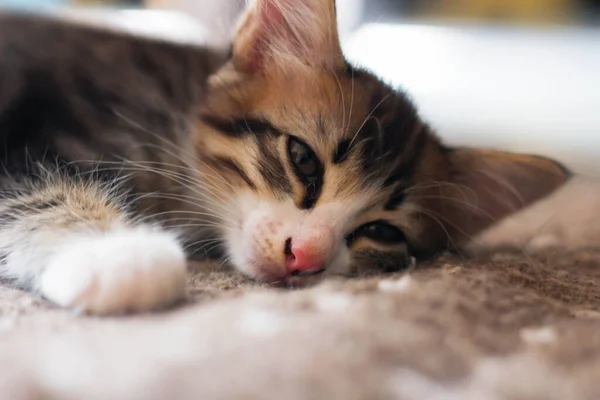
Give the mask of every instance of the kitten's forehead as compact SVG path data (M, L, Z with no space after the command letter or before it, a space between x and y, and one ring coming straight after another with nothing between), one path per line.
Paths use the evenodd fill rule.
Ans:
M297 137L310 146L323 166L324 180L320 201L361 196L370 204L383 202L393 208L401 197L394 195L410 184L423 145L426 141L426 129L421 123L413 106L403 93L393 89L368 72L350 67L335 71L299 66L284 70L276 69L267 74L256 76L250 80L244 79L231 86L221 86L223 96L213 96L207 108L212 114L209 123L218 130L229 132L243 149L236 152L255 148L253 159L262 170L258 182L271 175L263 173L273 171L274 165L280 166L277 180L270 180L268 185L277 188L290 175L284 173L288 162L281 137L289 135ZM374 188L377 196L367 195ZM263 135L271 130L275 135ZM250 171L255 168L249 165L245 168Z
M349 167L371 178L375 176L384 180L399 167L401 160L413 147L422 127L415 108L403 93L390 87L371 74L363 70L349 67L345 70L332 72L308 70L281 77L277 81L267 101L270 107L264 107L277 114L269 116L290 133L300 137L311 145L325 164L337 164L340 168Z
M349 134L351 127L350 119L353 111L355 120L367 104L359 94L364 90L357 89L356 97L352 95L353 88L349 78L340 74L310 69L306 70L300 69L295 73L290 73L270 78L268 95L260 105L259 113L266 112L269 119L291 133L301 137L322 151L333 146L345 136Z

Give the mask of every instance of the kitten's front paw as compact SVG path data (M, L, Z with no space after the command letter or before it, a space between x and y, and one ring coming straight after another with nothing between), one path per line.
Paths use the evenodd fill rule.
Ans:
M107 232L101 235L96 234L75 239L53 257L45 269L40 282L40 289L43 296L56 304L87 313L100 315L120 313L127 311L144 311L168 306L184 296L186 281L186 259L183 249L173 236L165 232L146 227L139 227Z

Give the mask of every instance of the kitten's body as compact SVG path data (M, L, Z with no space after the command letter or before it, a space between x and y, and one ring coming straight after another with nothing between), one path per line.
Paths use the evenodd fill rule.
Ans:
M99 313L147 309L171 303L184 293L184 256L180 241L202 246L218 240L236 268L259 280L280 281L321 272L341 273L372 266L385 270L401 270L412 256L426 256L461 244L490 223L552 191L566 179L563 169L544 159L470 150L451 150L442 146L405 96L364 71L348 66L341 53L335 25L334 1L259 0L248 10L236 37L231 61L207 49L181 47L32 18L0 16L0 133L3 143L0 161L6 171L2 176L6 196L0 207L3 220L0 230L4 275L32 287L59 304ZM177 230L180 238L147 222L159 220ZM51 170L40 174L36 162Z
M192 157L190 131L197 121L200 104L206 94L207 79L224 61L223 55L209 49L178 46L36 17L0 15L0 125L1 145L0 158L3 199L0 205L0 249L4 262L4 276L33 289L60 303L76 305L73 297L89 279L119 280L117 268L104 276L69 276L73 271L58 271L64 276L40 278L51 262L62 262L65 268L86 270L84 263L139 263L136 281L143 282L145 269L159 268L175 274L172 291L180 295L184 277L182 251L175 236L136 222L140 215L165 215L167 220L183 226L178 210L189 220L189 213L204 210L197 172L189 169ZM119 288L97 296L112 296L117 304L102 304L107 298L95 299L79 306L91 311L108 312L120 309L118 292L138 292L131 308L145 308L155 292L161 297L159 282L149 282L149 288L136 289L134 277L126 276ZM81 254L66 255L71 261L55 261L70 247ZM206 235L200 226L188 235L198 240ZM65 285L74 285L67 295L59 293ZM155 250L147 240L157 241ZM98 286L110 286L109 282L98 282ZM149 280L156 271L146 271ZM149 255L152 250L167 253ZM157 279L166 278L159 272Z
M8 174L23 175L34 161L47 163L49 167L72 165L82 172L97 168L107 176L132 172L121 168L123 161L153 163L174 173L189 174L183 167L189 164L191 153L180 151L191 146L190 130L196 123L201 103L206 94L207 80L224 60L223 55L209 49L179 46L41 18L0 15L0 134L2 138L0 161ZM174 183L162 176L138 171L129 181L141 192L167 192Z

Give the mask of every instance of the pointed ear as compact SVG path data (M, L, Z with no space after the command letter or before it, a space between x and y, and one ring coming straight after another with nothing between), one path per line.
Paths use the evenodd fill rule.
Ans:
M446 199L437 211L444 221L454 245L461 246L471 240L473 236L505 217L548 195L567 181L570 175L566 169L554 161L541 157L492 151L468 149L457 149L447 152L450 171L450 184L443 189L442 197Z
M292 61L323 68L336 68L344 65L344 60L339 41L335 5L335 0L253 0L242 18L236 35L234 39L233 58L234 64L237 69L244 72L255 72L272 63L279 64Z

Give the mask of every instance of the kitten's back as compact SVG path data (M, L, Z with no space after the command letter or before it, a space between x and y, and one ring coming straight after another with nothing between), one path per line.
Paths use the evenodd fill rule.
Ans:
M163 139L180 145L206 93L207 78L224 62L223 54L213 49L175 44L67 22L45 17L31 15L0 13L0 162L11 170L20 168L26 161L25 156L36 160L61 158L65 161L109 159L115 154L120 158L139 160L146 159L150 156L140 149L140 144L157 145L157 138L152 133L161 134ZM162 162L162 155L151 156Z

